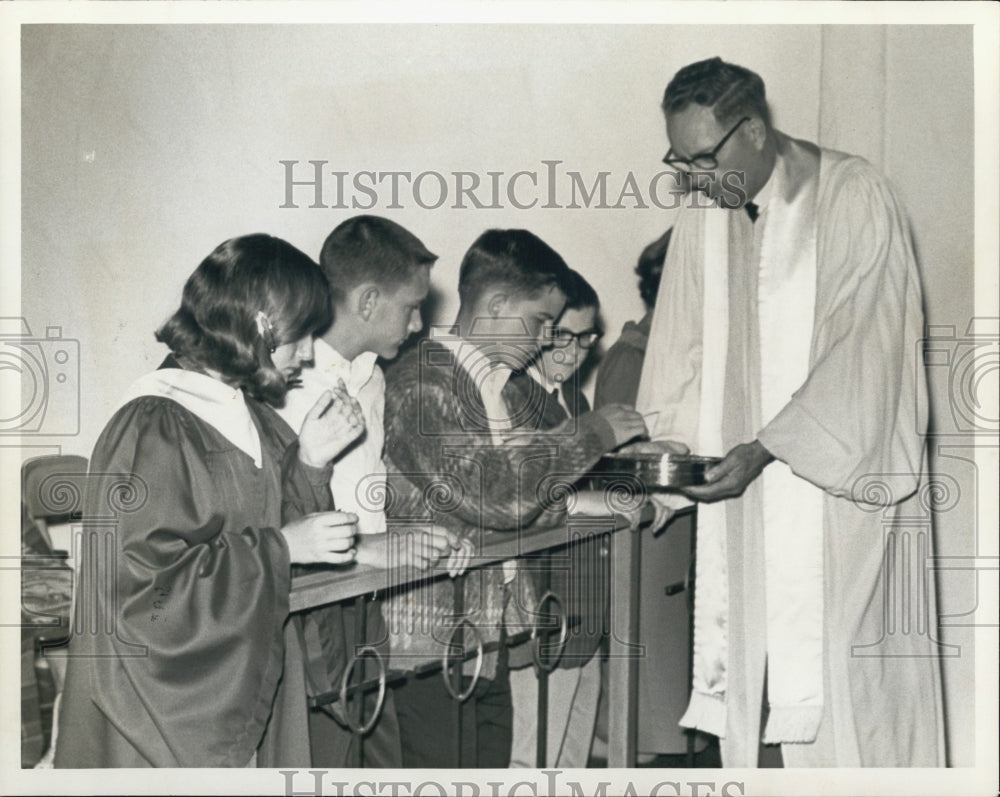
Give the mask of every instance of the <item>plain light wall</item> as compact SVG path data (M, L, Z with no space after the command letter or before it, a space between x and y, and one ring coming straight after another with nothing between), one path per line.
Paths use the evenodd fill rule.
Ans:
M544 160L560 161L559 204L571 203L568 170L579 171L588 186L605 171L611 205L630 172L645 195L667 146L659 103L668 78L686 62L720 53L762 72L774 97L796 99L777 103L776 116L795 135L815 137L817 97L801 90L801 75L818 71L819 27L714 28L710 37L672 27L548 26L226 26L51 26L26 28L23 40L23 313L35 331L52 324L81 341L81 433L64 448L86 456L117 400L134 378L157 365L164 352L152 332L176 307L184 280L214 245L234 235L263 230L285 238L315 257L328 231L358 210L310 208L313 190L295 188L296 209L285 208L285 160L299 160L294 179L311 178L310 160L326 160L328 171L472 172L534 170L545 180ZM488 227L528 227L549 243L593 283L603 301L608 345L627 321L643 314L632 270L642 247L671 225L673 211L657 209L514 209L451 209L424 210L405 196L403 209L390 209L387 187L374 211L406 225L440 256L432 277L439 299L432 322L448 323L457 311L456 287L459 260L476 236ZM424 187L427 205L436 196L430 181Z
M935 344L934 348L959 348L974 313L974 164L971 132L974 106L971 26L929 27L918 26L868 27L823 27L821 86L823 100L819 138L822 145L863 155L883 170L898 190L910 217L922 275L927 325L955 329L956 342ZM981 494L969 436L958 434L951 408L968 400L951 380L953 367L928 366L931 409L930 467L940 498L924 520L934 526L937 556L971 557L979 553L976 511ZM949 647L943 664L950 764L970 767L974 762L975 694L968 686L975 681L974 629L967 624L978 603L977 573L943 569L937 575L942 628L940 641ZM913 357L921 356L920 341L911 341Z
M938 349L950 349L952 366L928 365L932 432L929 453L932 473L940 475L943 490L934 519L937 555L961 559L981 553L980 535L995 535L996 529L977 529L977 505L996 495L996 485L979 480L971 438L959 433L952 411L971 400L951 378L959 369L961 352L969 350L966 334L975 312L973 269L975 253L974 196L975 168L970 131L973 114L973 87L968 79L973 67L972 28L961 25L939 30L915 26L888 29L886 39L886 125L884 167L898 187L911 216L924 285L926 324L939 328L954 327L955 341L934 345ZM953 654L943 660L949 755L952 766L972 766L975 762L974 734L976 703L971 685L975 680L974 631L970 617L979 604L979 574L953 569L937 573L942 627L941 641Z
M441 257L432 274L438 298L430 323L447 323L455 316L458 265L466 248L483 229L496 226L527 227L545 239L594 284L603 301L608 345L626 321L643 313L632 270L640 250L671 224L673 213L659 209L488 209L419 208L404 190L404 208L387 210L388 190L372 211L309 208L311 189L296 188L297 209L285 208L284 160L300 160L296 177L303 180L312 159L328 161L328 171L488 172L545 171L544 159L581 172L588 185L606 170L612 203L630 172L643 188L659 170L667 145L659 103L668 78L685 63L716 55L752 68L764 77L777 126L793 135L867 156L896 183L911 214L924 271L928 321L964 328L972 314L972 32L967 28L886 28L803 26L547 26L541 25L309 26L81 26L47 25L23 29L22 309L36 336L53 324L80 343L80 433L50 440L86 457L120 395L136 377L156 366L165 353L152 332L176 308L184 280L216 243L235 235L262 230L286 238L314 257L335 224L360 211L384 214L408 227ZM945 665L952 761L970 763L973 703L970 654ZM939 541L951 555L974 552L973 505L966 501L939 522ZM975 584L945 575L941 586L943 606L959 614L975 597ZM961 461L940 461L973 497L976 477ZM933 382L937 423L946 418L947 385ZM955 628L952 641L971 652L971 635ZM559 202L569 204L569 181L562 176ZM927 170L943 162L949 167L947 180Z

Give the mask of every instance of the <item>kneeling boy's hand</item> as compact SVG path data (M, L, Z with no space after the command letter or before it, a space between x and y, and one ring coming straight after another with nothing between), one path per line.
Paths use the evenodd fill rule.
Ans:
M322 468L356 440L365 430L364 418L359 403L347 393L346 388L341 379L337 387L322 394L304 419L299 438L299 458L308 466Z
M453 578L463 574L468 568L472 562L472 558L475 552L475 547L472 541L453 533L453 549L447 559L446 566L449 576Z
M648 436L648 430L641 414L635 410L623 405L608 405L596 411L612 427L616 448L638 437Z
M453 534L442 527L435 525L426 526L394 528L383 534L360 535L358 539L358 550L357 559L360 563L383 569L412 568L423 571L428 569L453 550Z

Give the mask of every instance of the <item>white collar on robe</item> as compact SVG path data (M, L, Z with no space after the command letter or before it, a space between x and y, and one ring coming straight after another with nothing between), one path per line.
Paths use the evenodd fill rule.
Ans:
M259 434L248 409L242 390L232 387L217 379L201 373L178 368L163 368L142 376L131 385L115 411L132 400L145 396L156 396L169 399L176 402L214 428L235 446L250 456L258 469L262 467L261 444Z

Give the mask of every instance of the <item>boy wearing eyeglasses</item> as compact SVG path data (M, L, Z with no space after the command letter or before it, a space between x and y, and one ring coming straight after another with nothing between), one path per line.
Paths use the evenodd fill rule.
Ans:
M599 300L594 288L576 271L571 271L566 284L567 301L564 311L550 331L550 345L543 348L539 356L527 369L527 374L542 386L557 401L564 413L563 417L575 417L590 410L590 406L580 389L582 367L603 334L598 326Z

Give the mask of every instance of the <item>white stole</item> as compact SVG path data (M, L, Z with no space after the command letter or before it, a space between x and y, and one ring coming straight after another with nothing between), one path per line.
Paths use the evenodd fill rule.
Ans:
M823 714L824 592L823 542L823 491L794 474L785 462L775 461L762 472L768 679L770 711L763 738L764 743L807 743L815 740ZM817 223L818 167L802 182L795 180L788 159L780 158L775 168L776 187L768 206L758 278L762 425L767 425L784 407L809 375L817 280Z
M678 218L658 297L637 404L642 413L656 412L652 437L679 440L705 455L724 455L722 433L726 366L729 332L729 222L732 211L721 209L684 210ZM813 742L823 714L823 492L793 474L785 463L773 462L762 473L762 488L765 570L761 587L765 589L770 715L763 739L769 743ZM816 287L816 202L819 172L804 158L791 162L779 157L775 171L776 182L767 210L758 278L758 310L760 329L762 422L766 426L808 376ZM690 704L679 724L725 737L727 722L726 702L729 612L726 502L698 505L693 689ZM699 308L690 307L695 296L702 300ZM673 506L688 502L672 498Z

